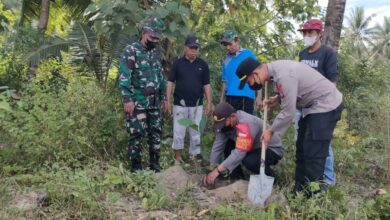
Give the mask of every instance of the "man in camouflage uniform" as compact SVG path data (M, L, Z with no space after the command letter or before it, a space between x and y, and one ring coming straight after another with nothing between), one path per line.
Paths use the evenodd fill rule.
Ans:
M121 91L124 110L126 114L127 130L130 136L128 144L128 156L132 164L132 171L142 170L141 160L142 152L142 143L145 135L147 134L148 138L150 161L150 169L158 173L161 169L159 164L160 152L160 145L162 133L162 112L161 108L165 108L166 104L166 83L163 74L159 51L156 47L161 37L163 24L161 20L157 18L151 18L144 23L141 32L140 40L129 45L125 48L121 57L119 74L119 86Z

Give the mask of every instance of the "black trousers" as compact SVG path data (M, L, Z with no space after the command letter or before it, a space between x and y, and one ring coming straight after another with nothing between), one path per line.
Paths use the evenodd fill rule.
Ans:
M250 151L247 154L242 161L242 163L247 169L253 173L258 174L259 174L260 166L261 148ZM281 158L279 155L278 155L273 151L269 149L266 150L265 170L265 174L269 176L275 177L275 172L271 169L270 165L276 165ZM225 146L225 150L224 153L226 159L230 154L233 149L234 150L235 146L235 142L232 140L230 138ZM233 178L243 178L244 176L241 165L239 165L231 172L230 176Z
M296 160L295 183L295 192L299 192L305 189L309 186L310 182L319 182L321 188L325 188L325 184L323 181L326 158L329 152L329 146L337 123L341 117L341 113L344 107L342 103L339 107L332 111L324 113L318 113L310 114L305 117L300 119L297 139L296 144Z
M242 162L243 165L249 170L253 173L258 174L259 174L260 164L261 150L260 148L251 151L247 153ZM276 165L281 158L279 155L278 155L273 151L269 149L266 150L265 170L265 174L269 176L275 177L275 173L274 172L271 168L270 166L272 165Z
M254 108L254 100L250 98L241 96L226 96L226 102L233 106L236 110L242 110L250 114L253 114Z

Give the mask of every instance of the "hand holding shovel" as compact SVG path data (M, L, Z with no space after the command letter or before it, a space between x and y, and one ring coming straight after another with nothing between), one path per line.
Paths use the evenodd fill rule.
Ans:
M265 159L267 144L269 140L265 140L272 138L272 132L269 138L269 133L266 133L271 131L266 129L267 121L267 115L268 107L269 106L265 105L264 110L263 128L262 143L261 155L260 168L260 175L251 175L248 187L248 197L249 201L256 205L259 205L263 207L266 200L271 195L274 179L273 177L267 176L265 174ZM265 100L267 100L267 81L264 86L265 88Z

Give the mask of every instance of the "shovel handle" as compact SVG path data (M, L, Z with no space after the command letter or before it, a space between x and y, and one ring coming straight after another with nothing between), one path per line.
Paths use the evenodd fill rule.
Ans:
M260 169L263 166L265 166L265 162L266 146L265 142L262 140L261 154ZM264 107L263 130L263 134L265 130L266 130L268 114L268 107L266 104ZM268 82L265 82L264 89L264 100L268 99Z

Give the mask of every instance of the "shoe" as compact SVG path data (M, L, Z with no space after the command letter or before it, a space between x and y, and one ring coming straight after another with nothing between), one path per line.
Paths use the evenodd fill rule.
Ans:
M143 170L141 162L139 159L134 159L130 162L132 163L131 172L143 171L141 170Z
M159 163L160 156L159 152L151 152L150 155L150 164L149 166L150 170L151 170L157 173L160 172L161 172L162 169Z
M161 172L162 168L161 167L158 163L151 163L149 167L150 169L151 170L157 173Z

